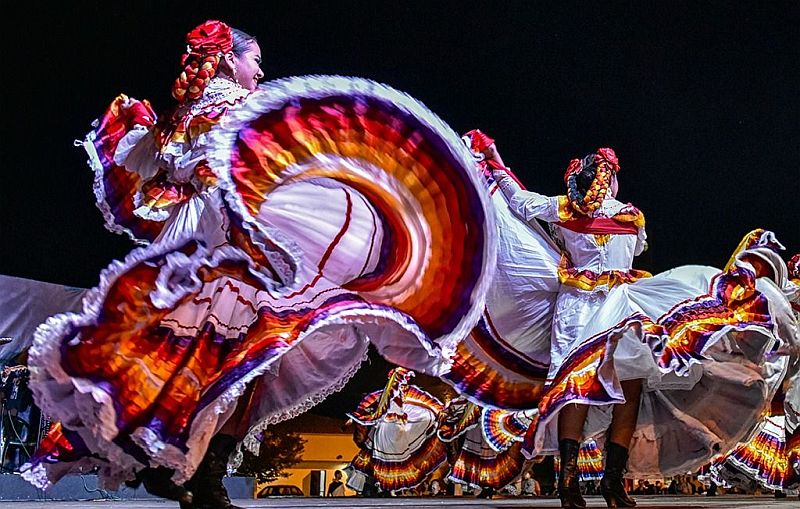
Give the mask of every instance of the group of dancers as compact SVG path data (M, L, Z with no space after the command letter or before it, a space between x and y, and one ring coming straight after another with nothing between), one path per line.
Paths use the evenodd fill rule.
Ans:
M519 447L531 420L523 413L479 406L462 396L453 397L450 391L438 389L445 402L410 381L415 373L399 367L391 370L385 388L366 395L355 410L347 415L353 425L353 438L360 450L348 466L347 486L367 497L385 493L417 492L429 485L446 483L457 484L468 490L480 490L480 497L506 489L517 494L512 486L517 480L521 481L523 495L548 495L554 474L560 471L560 459L557 455L554 462L543 455L528 462ZM776 497L786 497L788 491L797 490L800 484L796 468L798 452L796 426L790 421L798 416L797 410L789 407L783 390L779 390L761 421L756 425L748 440L739 444L728 453L717 457L697 471L698 479L708 484L710 492L716 493L716 487L737 488L750 492L755 489L774 491ZM591 438L581 444L576 464L579 482L593 482L604 478L604 458L598 444ZM793 386L798 380L795 371L784 380L784 389L797 390ZM534 493L532 472L539 474L542 488ZM431 489L430 494L435 495L437 490Z
M488 439L510 470L540 454L560 455L559 494L563 507L586 507L578 487L579 444L591 438L603 445L604 473L599 489L610 507L636 505L624 490L623 474L646 476L684 472L731 450L752 435L779 387L796 369L798 280L790 278L776 237L763 229L747 234L726 267L682 266L654 276L633 268L633 258L647 248L644 213L616 199L622 165L609 147L568 162L564 196L549 197L525 189L503 161L493 140L478 130L462 136L413 98L387 86L357 78L311 75L261 84L261 50L256 38L214 19L192 29L173 90L175 106L158 116L148 102L120 94L82 142L95 175L94 192L108 228L142 245L101 272L99 284L84 295L81 310L53 316L37 328L29 354L32 391L43 411L57 420L23 475L42 488L69 472L95 470L108 485L141 481L150 492L180 502L182 508L233 508L222 483L229 457L240 447L254 449L264 428L302 413L347 383L373 345L392 364L446 380L461 395L444 414L434 441L421 435L405 445L430 466L453 452L446 443L461 440L462 465L475 465ZM351 416L366 427L385 414L399 420L416 412L379 398ZM495 432L470 435L476 423L497 425ZM786 404L797 410L797 393L789 391Z
M366 395L355 410L347 414L353 425L353 438L360 451L350 463L347 485L359 492L369 493L373 483L382 493L413 489L426 482L449 480L471 489L500 490L520 475L525 464L520 441L515 439L531 421L512 412L483 408L461 396L452 397L452 393L445 394L445 402L413 383L414 372L398 366L390 372L386 385L383 389Z

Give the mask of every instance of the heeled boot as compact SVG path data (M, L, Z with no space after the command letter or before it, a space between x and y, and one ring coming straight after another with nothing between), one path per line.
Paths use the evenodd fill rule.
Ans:
M560 461L560 469L558 483L558 492L562 508L581 509L586 508L587 505L580 492L577 463L580 446L579 442L569 439L563 439L559 441Z
M628 458L628 449L612 442L608 442L604 453L605 457L605 471L600 484L600 490L609 508L624 507L635 507L636 503L634 499L629 496L625 490L623 480L624 472L625 474Z
M228 458L237 444L236 439L230 435L216 434L210 441L206 453L192 478L186 484L187 488L193 493L193 502L180 504L181 509L244 509L232 504L222 481L227 471Z
M178 501L182 504L191 504L193 499L191 492L183 486L175 484L171 479L174 471L161 466L154 468L145 468L137 473L137 480L141 482L148 493L169 500Z

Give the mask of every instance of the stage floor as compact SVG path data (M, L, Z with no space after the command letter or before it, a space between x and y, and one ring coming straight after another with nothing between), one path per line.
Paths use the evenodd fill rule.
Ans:
M455 498L404 498L378 499L348 498L329 499L321 498L278 498L254 500L237 500L237 504L246 508L269 508L292 509L337 507L341 508L354 507L364 509L373 509L389 507L399 507L419 509L464 508L556 508L560 506L558 499L552 498L523 498L483 500ZM638 507L657 508L777 508L786 509L799 506L797 496L778 500L770 496L753 496L724 495L715 497L695 496L637 496ZM134 501L40 502L5 502L4 507L11 509L63 508L100 509L165 509L177 507L176 503L157 500ZM589 507L606 507L602 497L587 497Z

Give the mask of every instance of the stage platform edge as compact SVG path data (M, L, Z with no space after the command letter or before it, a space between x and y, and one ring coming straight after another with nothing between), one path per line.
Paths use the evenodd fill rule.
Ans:
M47 500L70 501L103 500L124 500L153 499L157 498L146 492L142 486L136 489L123 487L115 491L98 490L98 480L96 475L71 475L62 479L53 486L44 491L35 488L16 474L0 474L0 501L28 501ZM231 499L254 499L254 478L234 476L223 479Z

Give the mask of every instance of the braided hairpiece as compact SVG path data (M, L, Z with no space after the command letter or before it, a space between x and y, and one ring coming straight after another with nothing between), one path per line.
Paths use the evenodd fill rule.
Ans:
M599 148L595 154L591 154L582 159L572 159L563 177L567 186L567 195L570 203L574 210L583 215L589 216L599 208L606 196L614 175L619 171L618 159L612 148ZM584 195L578 190L577 178L578 174L585 169L592 167L596 167L595 177Z
M201 97L210 79L215 76L221 58L233 49L233 37L231 28L225 23L214 20L209 20L196 27L186 35L187 51L182 57L181 63L184 67L183 71L175 81L172 88L172 96L180 102L193 101Z

